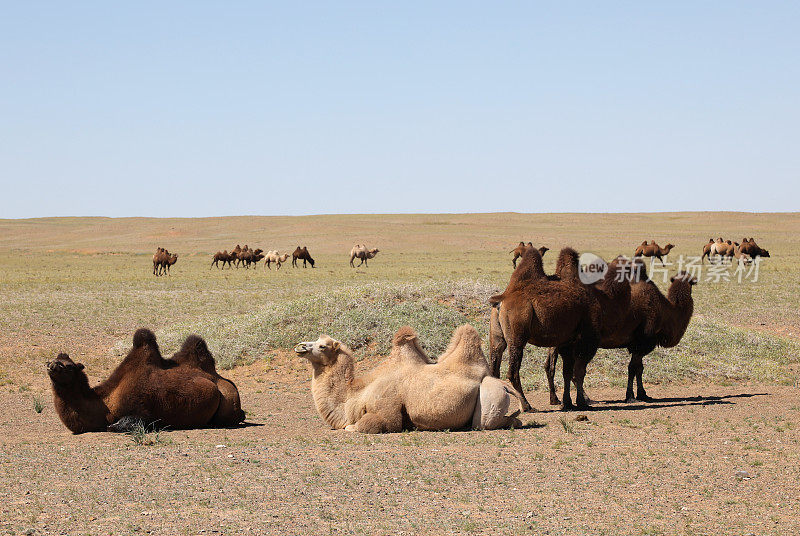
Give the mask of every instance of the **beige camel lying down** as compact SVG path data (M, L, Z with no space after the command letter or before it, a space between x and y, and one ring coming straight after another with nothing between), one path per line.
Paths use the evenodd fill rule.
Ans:
M498 429L518 424L517 413L507 415L511 394L519 399L519 394L507 383L491 376L482 350L480 337L472 326L464 325L455 330L448 348L434 364L420 348L416 333L409 327L403 327L395 335L391 354L384 362L362 376L355 375L352 351L340 342L323 335L317 341L300 343L294 348L297 354L309 360L312 366L312 393L318 413L333 428L367 433L398 432L404 429L435 430L459 429L471 426L475 429Z

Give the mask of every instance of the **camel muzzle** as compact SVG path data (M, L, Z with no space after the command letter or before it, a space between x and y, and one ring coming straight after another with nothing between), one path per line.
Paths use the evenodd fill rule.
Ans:
M301 356L310 352L311 350L310 345L311 347L311 343L304 342L297 344L294 348L295 353L296 353Z

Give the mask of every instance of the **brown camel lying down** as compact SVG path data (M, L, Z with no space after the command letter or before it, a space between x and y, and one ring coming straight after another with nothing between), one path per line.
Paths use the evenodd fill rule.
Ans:
M309 360L312 367L312 393L318 413L332 428L368 433L397 432L407 429L433 430L460 429L471 425L477 429L493 429L507 427L517 423L516 415L506 416L511 396L519 396L510 386L490 376L477 331L472 326L466 325L455 330L448 348L435 364L421 350L415 332L409 327L402 327L394 337L391 355L385 362L363 375L356 377L352 352L340 342L323 335L318 340L300 343L295 348L297 354Z
M514 255L512 262L513 267L516 268L518 258L520 258L524 253L526 249L533 246L531 242L527 242L527 246L524 242L520 241L519 245L515 249L511 251ZM538 249L542 258L549 249L544 246L538 247Z
M61 354L47 365L52 386L56 411L67 428L75 434L94 431L123 431L137 422L172 428L192 428L236 425L244 420L244 413L241 409L238 391L233 383L217 374L213 359L203 339L197 336L189 336L173 359L162 359L154 334L145 328L134 333L133 347L122 362L105 381L91 389L83 364L73 362L67 354Z
M642 382L643 358L657 346L672 347L678 344L684 334L693 313L692 286L698 282L686 272L682 272L673 277L666 298L648 277L644 263L636 260L633 266L629 307L623 313L622 320L613 331L603 333L600 342L600 348L609 349L626 348L631 355L628 370L628 381L626 393L626 401L630 402L636 399L643 401L651 401L646 393ZM559 404L554 385L555 368L558 355L557 349L551 347L545 367L550 393L550 404L555 405ZM637 382L637 394L634 399L633 383L634 377Z

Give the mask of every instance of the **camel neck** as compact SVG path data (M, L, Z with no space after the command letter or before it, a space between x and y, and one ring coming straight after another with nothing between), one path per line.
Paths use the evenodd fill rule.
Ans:
M351 356L341 353L337 362L333 367L324 367L313 363L312 392L315 405L321 417L334 429L344 428L347 424L347 417L345 407L346 400L352 395L352 385L354 377L354 364Z
M109 410L100 395L94 390L89 387L88 380L85 375L74 383L66 386L53 383L54 404L59 417L68 429L74 433L81 433L91 431L101 431L106 429Z

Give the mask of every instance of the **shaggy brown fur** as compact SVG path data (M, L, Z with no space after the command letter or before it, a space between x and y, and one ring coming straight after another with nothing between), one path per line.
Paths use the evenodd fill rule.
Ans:
M298 246L292 254L292 263L293 267L297 267L297 260L303 260L303 267L306 268L306 262L310 263L313 269L315 267L315 263L313 259L310 255L306 246L301 248Z
M514 255L512 262L513 267L516 268L518 258L520 258L524 253L526 249L533 246L532 242L528 242L527 245L524 242L520 241L519 245L515 249L511 251ZM542 246L538 248L542 258L548 250L550 250L546 247Z
M170 358L181 366L199 369L211 376L221 395L220 404L210 424L217 426L226 426L244 421L245 415L242 409L238 389L232 381L220 376L215 367L215 360L203 338L197 335L190 335L184 342L180 350Z
M162 359L154 334L146 329L140 329L133 336L133 347L125 358L106 380L94 388L90 387L83 365L72 361L67 354L61 354L47 365L53 391L55 408L66 427L75 433L106 430L116 422L124 418L170 428L192 428L213 425L234 425L242 421L243 415L225 415L220 412L223 395L217 385L218 379L198 366L182 366L178 362ZM203 363L211 357L186 355L186 360ZM189 354L198 348L194 342L183 348Z
M665 298L656 285L648 279L644 263L636 260L630 285L630 304L614 331L604 331L599 347L607 349L626 348L631 356L628 369L628 383L625 400L629 402L634 400L649 401L642 382L643 358L657 346L668 347L675 346L681 339L687 327L693 312L693 300L691 294L691 287L696 284L696 279L683 272L673 277L667 296ZM555 369L559 351L551 349L545 366L550 392L551 404L558 404L554 383ZM633 384L634 377L637 382L637 394L634 399Z
M639 257L643 256L648 257L655 257L659 259L663 266L664 262L661 256L667 256L671 250L676 246L670 243L662 248L652 239L649 245L645 240L635 251L634 257Z
M523 393L519 373L524 347L527 343L544 347L558 347L569 366L565 366L564 408L572 408L569 392L569 382L574 377L577 391L576 400L579 407L587 406L582 386L587 364L595 354L602 331L605 312L609 330L616 320L616 313L629 299L629 284L626 280L618 283L606 277L602 291L582 284L578 278L578 253L570 248L564 248L559 255L559 275L548 277L543 271L541 254L534 248L527 248L505 291L489 300L492 305L490 328L491 369L494 376L499 376L503 352L509 347L509 364L508 377L515 389ZM523 405L526 411L532 408L523 395Z
M747 240L742 242L741 247L741 252L748 255L752 258L761 257L770 257L769 251L766 250L757 245L752 237Z

